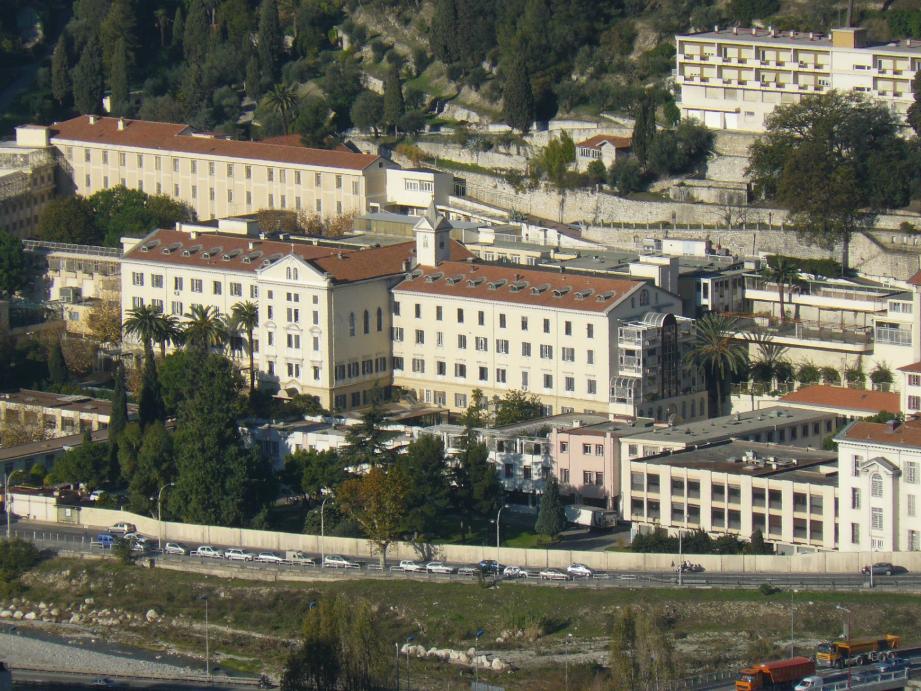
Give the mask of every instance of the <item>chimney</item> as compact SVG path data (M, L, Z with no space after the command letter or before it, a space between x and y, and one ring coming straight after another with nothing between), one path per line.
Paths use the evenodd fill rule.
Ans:
M88 115L89 124L91 125L95 125L97 121L97 116L93 114Z
M126 125L125 121L123 117L119 117L117 123L117 127L118 131L124 131Z
M811 32L809 34L809 40L815 40L814 34L815 33Z
M887 431L889 433L894 433L898 426L899 425L898 420L894 419L886 421Z

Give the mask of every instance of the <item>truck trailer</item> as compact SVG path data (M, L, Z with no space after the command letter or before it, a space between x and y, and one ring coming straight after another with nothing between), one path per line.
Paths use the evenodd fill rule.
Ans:
M881 638L869 638L840 640L820 643L817 647L816 654L816 662L819 667L830 667L843 668L849 666L860 666L869 662L873 662L896 658L895 650L901 645L901 638L896 635L888 634Z
M574 524L595 528L611 528L616 526L617 519L617 515L615 511L593 506L583 505L566 505L564 508L567 521Z
M783 691L793 689L796 684L806 677L815 674L816 669L814 661L805 657L794 657L794 658L764 663L740 670L736 685L736 691Z

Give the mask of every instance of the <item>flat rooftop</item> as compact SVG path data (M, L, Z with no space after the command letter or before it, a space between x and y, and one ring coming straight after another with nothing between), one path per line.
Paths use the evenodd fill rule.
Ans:
M787 47L828 49L832 48L832 35L815 32L782 31L756 28L719 29L721 30L678 35L678 39L713 40L737 43L768 44ZM884 42L868 42L860 48L841 48L840 50L876 51L902 53L908 55L921 55L921 42L916 39L907 39ZM847 31L847 29L833 29L833 31Z
M568 430L569 433L574 435L597 436L605 436L609 434L616 436L632 436L640 432L651 431L654 427L654 421L650 418L637 418L633 420L612 420L597 424L592 424Z
M99 414L107 416L111 414L111 400L99 399L81 395L68 395L25 389L18 390L20 391L0 394L3 401L20 405L26 407L38 407L49 409ZM132 410L136 407L131 405L128 409Z
M581 413L566 413L557 415L542 417L493 428L483 428L477 431L493 436L513 437L518 436L529 436L540 431L544 428L560 429L565 428L578 428L586 424L593 425L609 422L608 415Z
M830 486L837 486L837 452L817 450L773 444L751 442L732 439L694 448L632 461L649 465L669 466L743 476L765 477Z
M75 434L67 436L34 442L4 448L0 448L0 463L10 463L22 458L27 458L42 454L46 454L80 446L83 442L83 434ZM91 432L93 443L104 442L108 440L108 428Z
M823 420L832 417L831 413L778 405L755 411L741 413L705 420L677 424L670 427L661 427L652 431L638 433L635 438L645 442L682 443L688 446L709 443L714 441L736 437L771 429L778 425L788 425Z

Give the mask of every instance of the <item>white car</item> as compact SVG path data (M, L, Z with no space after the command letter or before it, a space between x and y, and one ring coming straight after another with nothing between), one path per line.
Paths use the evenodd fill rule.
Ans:
M124 534L123 538L128 541L137 543L146 544L147 538L143 535L137 532L129 532Z
M592 569L581 563L574 563L567 566L566 572L573 577L592 577L594 573Z
M254 561L254 555L248 551L238 548L232 548L225 551L224 556L227 560L248 561Z
M528 578L531 574L527 570L517 566L507 566L503 571L503 577L508 578Z
M570 576L558 569L553 568L549 568L540 571L538 575L543 580L569 580Z
M201 557L218 558L224 558L224 552L209 545L204 545L199 547L190 554Z
M323 566L327 568L361 568L359 563L348 559L339 555L326 555L323 560Z
M162 549L165 554L186 555L188 551L184 546L179 543L167 542Z
M254 560L259 562L272 563L285 563L286 561L282 556L274 552L265 552L257 554Z
M434 561L427 563L425 568L428 573L452 574L455 572L455 568L442 561Z
M470 565L466 566L462 566L458 568L457 573L460 575L471 576L475 576L480 575L481 571L478 565Z
M106 494L106 490L99 490L97 489L90 493L88 497L89 501L93 502L97 502L101 500Z
M397 568L405 572L422 572L426 571L426 566L424 563L411 560L401 560Z
M110 527L108 532L126 534L130 533L135 533L137 529L135 525L131 523L125 522L119 522Z

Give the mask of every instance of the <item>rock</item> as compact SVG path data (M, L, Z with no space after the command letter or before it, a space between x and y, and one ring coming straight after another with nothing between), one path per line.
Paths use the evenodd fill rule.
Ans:
M463 665L467 665L471 664L471 657L461 651L458 655L457 663Z
M23 618L26 620L32 621L36 619L37 617L36 613L33 611L29 611L31 612L26 613Z
M53 617L59 617L60 615L60 611L59 609L55 607L50 610L50 615Z
M156 611L155 609L151 608L146 613L145 617L148 623L152 623L156 622L160 619L160 615Z
M504 671L508 669L509 665L498 658L494 658L490 665L491 669L495 671Z
M3 609L5 610L0 611L0 618L5 619L11 618L13 616L13 612L12 611L8 609Z
M84 604L89 606L94 604L94 598L90 597L84 599Z
M495 642L498 644L503 644L505 643L505 639L500 636L495 639Z
M472 647L469 647L467 651L467 656L471 658L475 656L476 654L476 649Z
M83 617L78 613L74 613L71 617L69 621L69 623L74 624L78 624L82 623L83 619Z
M22 620L24 616L24 613L20 610L16 610L13 614L13 618L17 620Z
M39 602L38 607L43 610L48 608L48 606L45 602L41 601L43 602Z

